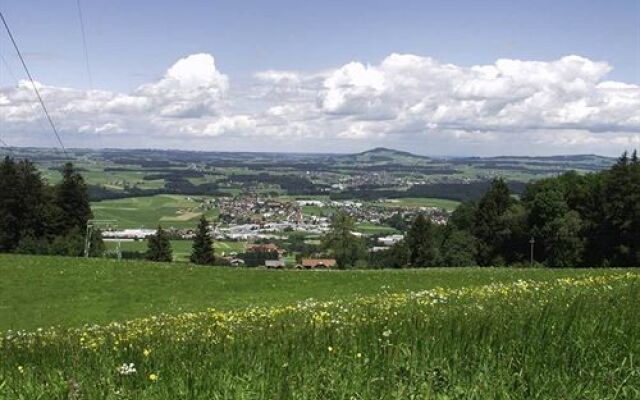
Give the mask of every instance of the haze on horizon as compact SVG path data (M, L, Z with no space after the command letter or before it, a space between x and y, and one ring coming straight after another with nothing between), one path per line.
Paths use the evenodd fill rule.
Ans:
M1 6L67 147L155 148L218 151L357 152L381 146L426 155L545 155L591 153L618 156L622 151L640 147L640 1L582 1L481 2L365 1L307 3L281 0L272 2L136 1L81 0L89 63L86 67L76 1L10 0ZM52 147L56 143L5 32L0 37L0 137L10 145Z

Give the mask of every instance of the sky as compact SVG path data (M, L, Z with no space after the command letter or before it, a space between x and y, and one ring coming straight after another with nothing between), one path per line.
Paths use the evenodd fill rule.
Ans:
M538 155L592 153L616 156L626 149L640 148L640 0L487 1L332 1L248 1L80 0L87 47L86 60L77 0L0 0L0 8L10 26L66 147L160 148L223 151L350 152L383 146L429 155ZM14 146L56 146L55 139L4 31L0 35L0 138Z

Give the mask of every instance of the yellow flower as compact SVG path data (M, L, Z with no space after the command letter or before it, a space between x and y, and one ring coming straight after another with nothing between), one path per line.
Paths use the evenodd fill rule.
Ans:
M149 380L153 382L156 382L159 378L157 374L153 373L149 375Z
M144 357L148 357L151 353L151 350L147 349L144 349L143 353Z
M333 350L334 350L332 346L329 346L328 349L329 352L333 352Z
M362 356L362 354L361 353L357 353L356 356L356 358L361 358Z
M24 374L24 370L23 366L19 365L17 368L20 373L23 374Z

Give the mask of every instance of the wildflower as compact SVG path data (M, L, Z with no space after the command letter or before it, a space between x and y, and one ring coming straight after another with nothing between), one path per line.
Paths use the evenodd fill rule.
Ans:
M333 352L333 350L334 350L332 346L328 346L328 348L327 348L329 352Z
M24 374L24 367L20 365L17 368L20 374Z
M383 331L382 335L385 337L389 337L392 333L393 332L389 329L388 329L384 331Z
M134 374L137 372L134 363L124 363L119 367L117 369L120 375L126 376Z
M356 355L356 358L361 358L362 356L362 354L358 352Z
M156 382L159 378L159 376L157 374L153 373L148 376L150 377L148 377L151 382Z
M143 351L143 355L144 357L148 357L151 353L151 350L147 349L144 349Z

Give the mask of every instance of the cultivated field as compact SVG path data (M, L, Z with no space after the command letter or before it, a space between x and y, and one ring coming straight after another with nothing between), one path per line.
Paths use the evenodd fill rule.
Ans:
M176 261L188 261L192 250L193 242L190 240L171 240L171 245L175 262ZM243 252L246 246L246 242L228 241L222 241L218 240L214 242L215 253L218 255L233 253L239 253ZM121 251L127 251L146 252L148 245L146 240L131 241L121 241L120 245ZM117 248L117 243L114 241L107 241L105 244L106 249L112 251Z
M192 228L196 226L198 220L203 212L198 207L199 203L194 199L198 196L175 195L159 195L146 197L134 197L123 199L102 201L91 203L95 219L106 220L116 220L118 229L131 228L146 228L151 229L156 228L159 223L164 227L187 228ZM205 216L210 219L217 217L217 209L206 211Z
M434 269L428 270L328 272L239 270L91 260L2 256L0 260L0 314L1 328L28 328L27 332L10 331L0 337L0 398L163 399L296 398L301 399L446 399L528 398L629 399L640 397L640 378L636 359L640 351L640 319L636 318L640 291L640 274L619 270ZM56 323L63 327L45 328Z

